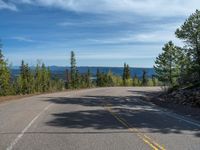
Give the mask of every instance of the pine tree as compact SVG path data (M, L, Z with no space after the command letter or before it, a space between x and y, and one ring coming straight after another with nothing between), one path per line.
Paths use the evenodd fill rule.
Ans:
M131 74L129 65L127 63L126 68L126 78L127 80L131 78Z
M79 73L78 69L76 68L75 81L75 88L80 88L81 82L81 75Z
M78 76L76 64L75 54L72 50L71 53L71 84L72 88L77 88L77 78Z
M17 80L18 85L19 83L18 87L22 88L18 90L18 91L22 92L19 94L29 94L34 92L34 78L33 73L32 73L30 68L29 67L27 63L26 65L22 59L22 62L20 68L20 74Z
M127 71L126 68L127 70L126 65L127 67L126 63L124 63L123 74L123 81L125 86L126 77L127 75L126 76Z
M19 90L23 93L20 94L27 94L27 87L26 72L26 66L23 60L22 60L20 68L20 77L19 75L20 80L18 80L22 82L18 84L22 84L19 86L23 89Z
M48 72L47 68L46 68L44 63L42 63L41 71L42 73L42 83L41 84L42 88L42 92L45 92L49 90L49 85L48 87L49 83L49 79L50 81Z
M188 63L191 64L190 68L187 68L187 70L190 70L189 76L191 77L190 80L191 78L190 82L200 82L200 12L199 10L195 10L197 11L191 15L184 23L181 27L177 29L175 33L178 38L184 40L186 44L186 49L185 49L187 54L185 54L191 58L187 59L191 62ZM188 78L187 76L186 78Z
M99 88L100 84L100 75L101 77L100 72L99 68L97 68L96 79L96 84Z
M128 64L124 63L123 74L123 78L122 76L123 80L123 85L126 86L129 84L129 81L131 78L130 68Z
M38 92L42 92L42 85L41 87L42 79L42 74L39 60L38 62L35 69L35 91Z
M86 76L86 81L87 87L91 87L91 73L89 68L88 68Z
M1 42L0 44L0 95L4 95L3 96L11 94L10 87L11 87L10 84L10 80L11 76L10 73L7 63L6 59L5 61L4 58L1 47Z
M51 89L51 72L49 66L47 69L47 84L48 88L47 88L49 92Z
M172 41L171 41L166 44L165 45L162 50L163 50L163 53L159 55L156 59L154 68L156 73L156 77L157 77L159 81L163 82L165 85L169 85L173 86L176 85L178 76L179 76L179 68L177 56L178 54L178 48L174 45Z
M179 57L176 59L178 59L179 73L178 80L179 86L181 86L190 85L193 81L193 83L198 79L195 77L196 71L192 70L194 69L193 65L194 65L192 61L191 55L189 54L185 48L179 48Z
M148 85L148 81L147 72L144 68L142 78L142 86L147 86Z

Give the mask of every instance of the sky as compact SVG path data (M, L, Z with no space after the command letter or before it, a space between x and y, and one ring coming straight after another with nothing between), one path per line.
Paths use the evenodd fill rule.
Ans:
M118 67L123 66L124 62L128 63L132 67L152 67L156 57L162 50L164 44L171 40L177 45L181 46L183 43L175 37L174 33L177 28L181 26L187 17L197 9L200 4L200 0L0 0L0 36L3 46L3 52L9 63L15 66L20 65L22 59L26 61L31 66L36 64L37 60L43 61L46 65L69 66L70 51L75 51L78 66L109 66Z

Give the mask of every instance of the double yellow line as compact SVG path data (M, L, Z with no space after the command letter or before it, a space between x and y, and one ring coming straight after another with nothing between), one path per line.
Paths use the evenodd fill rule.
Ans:
M106 109L107 110L111 113L113 117L126 127L127 127L129 131L136 133L137 136L141 139L147 144L154 150L167 150L162 146L160 145L151 138L141 132L137 129L136 128L132 128L130 124L125 120L121 118L114 113L110 107L111 105L109 104L108 106L104 106Z

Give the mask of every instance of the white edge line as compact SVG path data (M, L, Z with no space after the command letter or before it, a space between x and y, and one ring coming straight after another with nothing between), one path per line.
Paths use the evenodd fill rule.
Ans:
M196 121L192 120L194 119L186 118L186 117L173 112L172 111L168 109L162 108L152 103L144 101L140 99L136 99L138 100L144 104L149 105L162 112L166 115L173 118L178 119L185 122L189 124L191 124L200 128L200 122Z
M200 128L200 123L197 122L192 120L193 119L188 120L190 119L187 119L183 116L177 115L179 114L169 112L163 111L165 114L166 115L176 119L178 119L182 121L187 122L189 124L191 124Z
M32 120L21 132L9 146L9 148L8 146L6 150L12 150L13 148L23 136L25 133L32 125L42 114L43 113L47 110L49 109L52 104L47 105L37 116L35 116Z

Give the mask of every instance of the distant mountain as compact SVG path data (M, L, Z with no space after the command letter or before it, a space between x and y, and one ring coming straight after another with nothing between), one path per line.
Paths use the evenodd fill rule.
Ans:
M84 67L78 67L78 71L82 74L82 73L86 73L88 69L89 68L91 72L91 73L94 77L96 74L97 68L99 68L100 71L103 72L107 73L109 70L113 72L113 74L118 75L120 75L120 77L123 73L123 67L87 67L88 66ZM49 67L51 71L52 75L59 77L57 78L65 79L66 73L66 69L70 70L70 67L56 66L49 66ZM150 77L155 74L155 72L153 68L131 68L131 74L132 78L135 74L140 78L142 77L142 73L144 69L147 71L147 75ZM19 73L20 72L19 67L16 66L11 69L11 71L13 76L17 76ZM34 67L30 67L33 69L34 69Z

